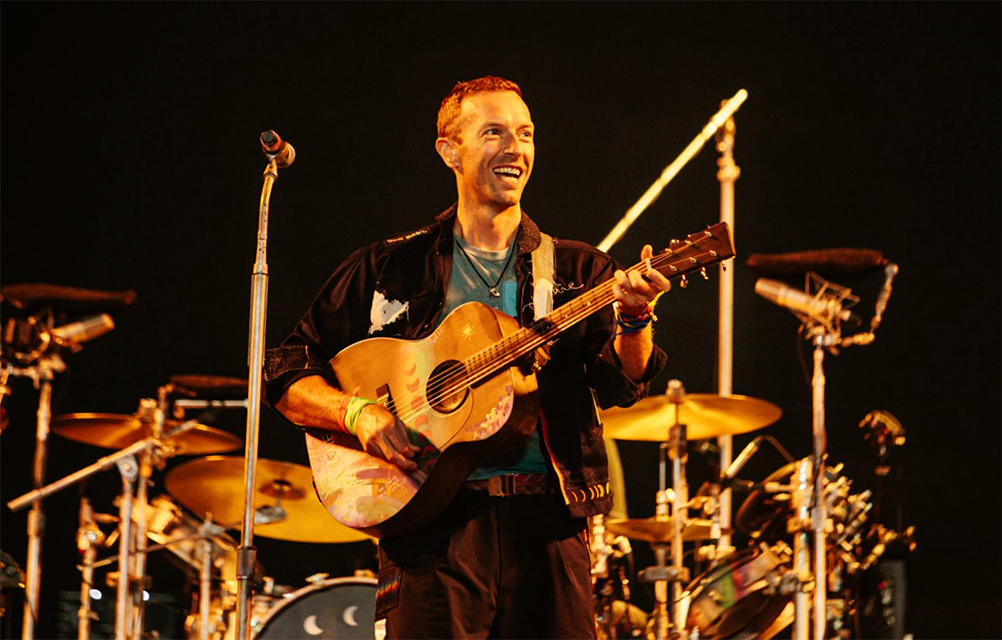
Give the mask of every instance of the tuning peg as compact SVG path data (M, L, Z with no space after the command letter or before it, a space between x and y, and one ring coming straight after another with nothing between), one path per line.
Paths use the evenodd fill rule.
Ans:
M705 266L700 269L700 273L704 280L708 280L709 278L707 274Z
M680 279L680 287L684 289L685 288L687 288L688 284L687 276L683 275Z

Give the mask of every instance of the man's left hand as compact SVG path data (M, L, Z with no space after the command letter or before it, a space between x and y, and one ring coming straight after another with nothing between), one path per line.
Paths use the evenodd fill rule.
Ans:
M622 313L626 315L638 315L644 313L652 302L656 300L659 295L670 290L672 282L648 264L646 269L632 271L628 273L623 270L617 270L614 275L613 293ZM641 252L641 262L647 262L653 255L652 245L645 245Z

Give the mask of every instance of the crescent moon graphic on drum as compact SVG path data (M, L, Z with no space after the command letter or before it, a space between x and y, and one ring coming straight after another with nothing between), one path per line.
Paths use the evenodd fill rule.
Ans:
M316 625L316 615L310 615L303 621L303 629L309 634L313 636L318 636L324 633L324 630Z
M354 605L346 608L342 615L344 622L348 625L354 627L359 625L355 619L355 614L359 607Z

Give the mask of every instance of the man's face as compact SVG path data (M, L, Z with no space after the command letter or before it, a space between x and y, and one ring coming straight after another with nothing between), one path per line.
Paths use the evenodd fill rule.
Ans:
M510 91L477 93L463 99L459 121L459 141L452 140L459 177L458 188L467 201L500 205L503 209L518 204L530 174L534 158L534 129L527 106L516 93Z

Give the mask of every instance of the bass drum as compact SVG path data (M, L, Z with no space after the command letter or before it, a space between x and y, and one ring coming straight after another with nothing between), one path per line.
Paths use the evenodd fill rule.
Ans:
M784 543L771 547L763 545L736 553L730 560L699 576L688 588L683 597L687 599L686 627L691 631L698 629L699 637L707 639L728 638L754 638L769 640L793 622L793 605L790 597L778 594L778 580L790 567L790 550Z
M373 578L352 577L331 579L305 587L289 595L267 613L253 637L257 640L285 640L296 638L375 640L375 597L377 580Z

